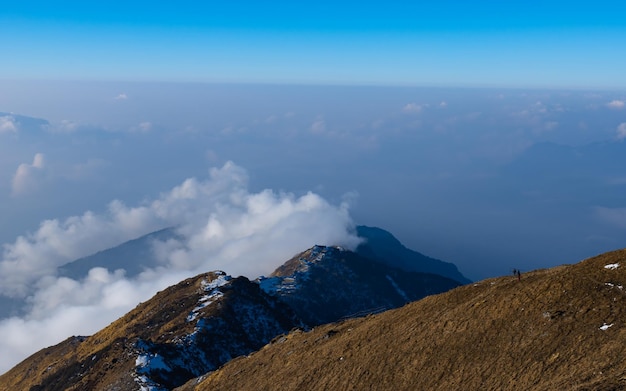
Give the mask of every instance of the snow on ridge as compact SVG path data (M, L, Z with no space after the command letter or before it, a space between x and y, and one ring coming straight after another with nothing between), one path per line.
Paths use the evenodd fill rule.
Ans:
M204 291L209 291L225 285L233 278L222 271L214 271L213 273L217 275L218 277L209 282L205 280L201 281L201 285Z
M219 288L229 284L232 279L233 278L222 271L215 271L214 274L218 275L218 277L209 282L202 280L201 282L202 290L208 293L204 295L199 299L198 304L189 314L186 319L187 322L191 322L198 318L199 311L211 304L224 295L219 289Z
M261 276L254 281L259 284L261 289L266 293L271 295L291 293L297 290L299 281L305 281L310 277L308 273L311 267L322 261L327 257L334 257L337 253L346 251L343 247L337 246L315 245L302 254L307 254L298 258L298 265L294 272L289 276L277 277L269 277Z
M169 372L173 371L165 362L162 356L155 353L150 353L146 351L149 346L145 342L140 340L136 345L139 350L138 356L135 361L134 381L139 386L141 391L166 391L166 389L162 387L157 383L156 383L149 378L150 372L154 370L163 370Z
M406 294L398 285L392 278L391 276L387 275L386 276L387 280L388 280L397 292L405 301L409 302L411 301Z
M609 324L605 323L600 327L599 328L600 330L605 331L609 328L613 326L614 325L613 323Z
M604 266L605 269L613 270L617 269L620 265L619 263L612 263L614 264L609 264Z

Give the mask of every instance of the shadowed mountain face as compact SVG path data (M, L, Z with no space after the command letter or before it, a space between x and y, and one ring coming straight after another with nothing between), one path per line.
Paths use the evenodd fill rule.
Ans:
M437 274L459 282L463 284L472 282L462 275L454 264L432 258L407 248L390 233L388 231L375 227L357 226L357 230L358 236L367 240L359 246L356 251L358 254L378 261L403 270L416 272Z
M486 280L418 301L398 309L379 314L315 328L310 332L293 332L284 338L269 345L250 357L233 360L198 385L188 384L183 390L257 389L306 390L332 389L344 390L386 389L405 390L626 390L626 376L626 249L595 257L576 264L522 274L521 281L512 276Z
M177 237L173 228L167 228L124 243L120 245L74 261L59 267L59 275L77 279L82 278L88 274L89 270L95 267L104 267L111 271L122 269L126 270L126 276L131 278L139 274L148 268L153 268L158 266L158 262L152 250L152 243L155 241L164 241Z
M296 256L277 269L269 278L261 278L259 282L263 290L279 297L292 308L307 325L312 326L336 321L345 318L365 315L399 307L411 301L417 300L429 295L447 291L460 285L458 282L438 275L405 271L336 247L316 246Z

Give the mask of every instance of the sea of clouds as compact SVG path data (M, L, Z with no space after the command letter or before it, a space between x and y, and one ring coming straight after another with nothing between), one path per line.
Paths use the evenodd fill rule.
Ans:
M4 245L0 267L0 294L26 301L26 314L0 319L0 372L4 372L37 350L55 344L72 335L89 335L105 326L157 292L188 277L211 270L223 270L232 275L244 275L250 278L269 273L297 253L315 244L339 245L354 249L360 240L355 235L347 201L335 206L313 192L299 196L267 189L259 192L249 192L246 170L229 161L220 168L211 168L207 179L190 178L154 199L135 206L128 206L117 200L110 202L106 213L98 214L90 212L60 220L46 220L33 232L19 237L13 242ZM152 247L159 264L132 278L127 277L124 270L110 270L100 267L94 268L81 280L58 276L57 267L77 259L167 227L174 227L178 235L167 240L154 242Z

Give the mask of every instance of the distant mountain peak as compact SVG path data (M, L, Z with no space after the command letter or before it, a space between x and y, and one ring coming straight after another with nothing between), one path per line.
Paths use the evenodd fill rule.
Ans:
M381 228L365 226L361 225L356 227L358 236L366 240L357 247L356 252L361 255L404 270L425 273L437 274L454 280L464 284L472 282L464 276L453 263L446 262L433 258L427 256L418 252L407 248L396 238L389 232Z
M365 315L397 307L431 294L443 292L460 285L457 281L437 275L402 270L398 268L335 246L324 246L316 245L293 257L278 268L268 277L262 277L257 280L262 290L271 295L276 296L289 305L304 322L310 326L336 321L343 318Z

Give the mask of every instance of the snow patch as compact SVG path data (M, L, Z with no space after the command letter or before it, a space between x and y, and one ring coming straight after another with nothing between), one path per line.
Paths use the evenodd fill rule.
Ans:
M613 264L609 264L604 266L605 269L613 270L617 269L620 265L619 263L615 263Z
M204 291L209 291L223 286L228 284L228 282L233 278L222 271L215 271L214 274L218 275L218 277L209 282L205 280L201 281L201 285Z
M261 276L256 281L264 292L271 295L275 295L288 294L294 292L299 288L298 281L306 281L309 277L308 272L312 266L324 260L325 257L333 257L336 253L346 251L342 248L337 246L333 247L316 245L310 249L308 256L304 256L298 259L299 264L294 273L290 276L278 277L267 277Z
M144 341L139 341L136 346L140 351L135 361L134 381L139 386L141 391L166 391L166 389L162 387L157 383L150 379L149 374L155 370L159 370L171 372L172 370L165 362L162 356L155 353L151 353L144 351L149 347Z
M150 380L147 376L143 375L139 376L134 376L134 381L139 385L140 389L140 391L167 391L167 389L160 387Z
M144 367L148 365L149 361L147 356L145 355L139 355L136 360L135 365L137 367Z
M197 319L200 311L220 298L223 297L223 293L218 289L228 284L233 278L221 271L217 271L213 273L219 276L218 277L209 282L205 280L201 281L202 290L208 293L200 298L197 305L186 318L186 322L191 322Z
M411 302L406 294L397 284L392 278L391 276L387 275L386 276L387 280L389 281L397 292L406 302Z
M613 324L608 324L604 323L601 327L598 328L603 331L604 331L613 326L615 324L611 323Z

